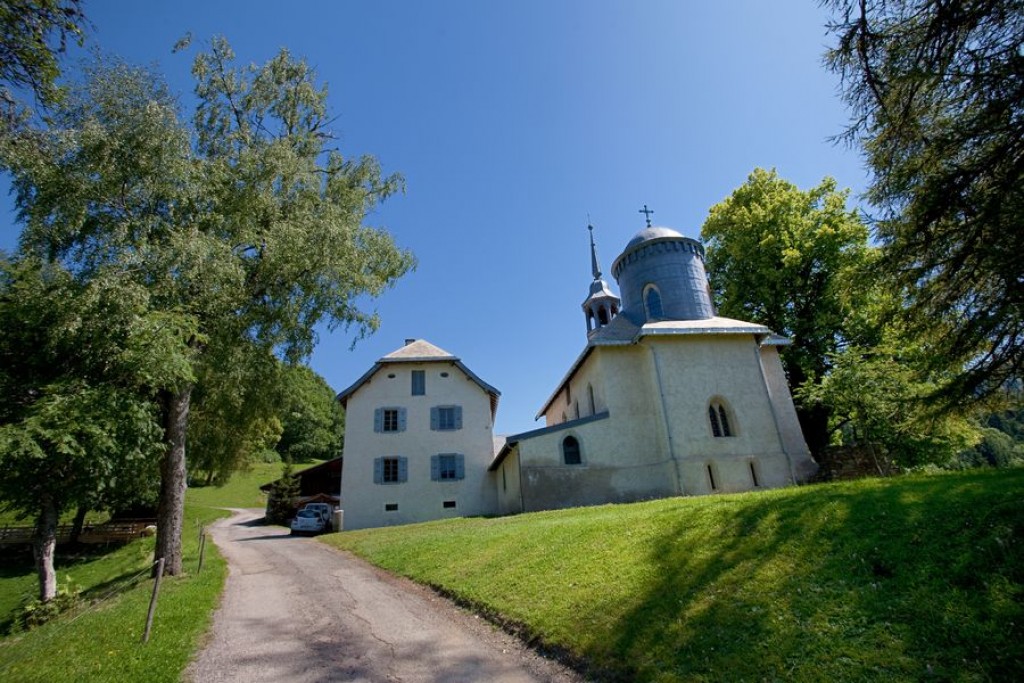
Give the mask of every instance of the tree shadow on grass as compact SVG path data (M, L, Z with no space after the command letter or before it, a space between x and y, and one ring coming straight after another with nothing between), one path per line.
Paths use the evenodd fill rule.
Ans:
M871 481L756 494L758 498L724 496L708 506L674 505L661 513L678 516L653 543L650 561L658 570L613 630L614 638L583 653L599 664L617 668L623 680L650 681L697 680L914 680L932 675L945 680L1021 680L1024 670L1024 470L1003 474ZM597 602L594 611L612 608Z

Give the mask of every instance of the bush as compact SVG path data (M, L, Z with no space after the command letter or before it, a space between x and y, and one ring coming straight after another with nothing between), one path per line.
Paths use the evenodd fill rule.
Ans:
M17 622L22 628L29 630L43 625L64 613L76 610L81 604L81 589L72 583L70 577L66 577L64 584L58 586L56 594L52 600L44 602L37 598L31 599L23 606Z

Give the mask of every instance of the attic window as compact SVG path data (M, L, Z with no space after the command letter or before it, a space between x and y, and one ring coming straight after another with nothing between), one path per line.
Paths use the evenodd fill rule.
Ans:
M390 379L392 379L396 378L396 374L392 373L389 373L387 377Z
M449 373L447 372L441 372L440 375L440 377L444 378L448 378L449 377Z

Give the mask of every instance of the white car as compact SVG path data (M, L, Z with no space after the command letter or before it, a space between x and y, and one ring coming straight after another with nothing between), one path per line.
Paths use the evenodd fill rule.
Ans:
M326 503L308 503L302 509L318 511L324 521L325 525L324 531L328 532L332 530L333 514L333 507Z
M292 535L305 534L317 534L325 531L325 521L319 510L303 509L298 511L297 515L291 522L290 526Z

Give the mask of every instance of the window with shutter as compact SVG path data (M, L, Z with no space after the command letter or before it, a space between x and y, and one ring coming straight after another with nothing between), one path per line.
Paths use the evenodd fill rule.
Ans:
M461 480L465 478L464 456L460 454L440 454L431 457L431 470L432 480L437 481L450 481Z
M461 406L436 406L431 408L431 429L437 431L445 431L458 430L462 428L462 410Z
M406 482L408 477L407 458L400 456L388 456L374 459L374 483L379 484L393 484Z
M374 418L374 432L392 433L405 431L406 427L406 409L397 407L376 408Z
M411 374L412 378L411 392L413 396L425 395L425 371L421 370L413 370Z

